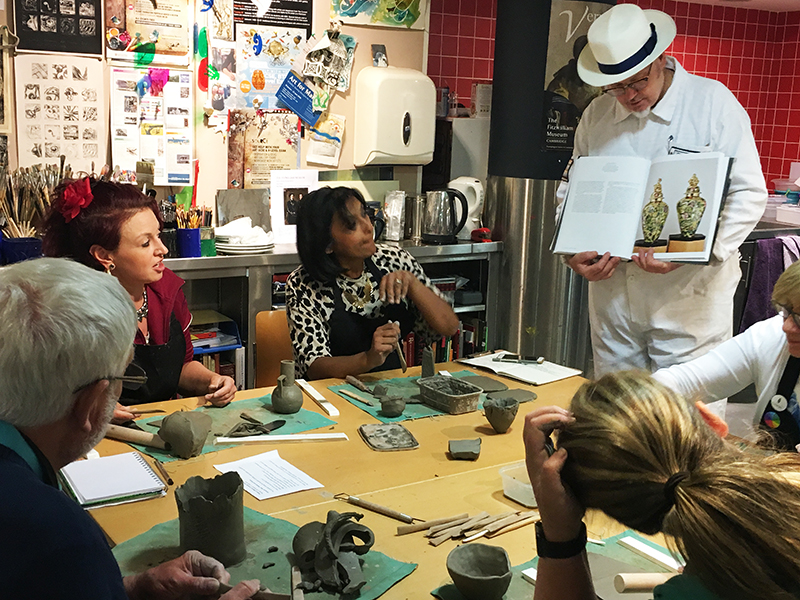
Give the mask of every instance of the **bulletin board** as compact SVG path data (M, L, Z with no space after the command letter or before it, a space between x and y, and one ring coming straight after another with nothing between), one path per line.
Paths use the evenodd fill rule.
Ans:
M136 161L149 161L155 163L154 176L154 185L192 185L194 168L194 133L195 129L193 95L194 82L191 71L171 68L152 68L144 69L115 67L111 69L110 82L112 158L114 166L119 165L122 170L136 172Z

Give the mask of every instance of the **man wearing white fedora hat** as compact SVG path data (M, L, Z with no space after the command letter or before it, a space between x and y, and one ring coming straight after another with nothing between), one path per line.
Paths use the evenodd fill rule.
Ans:
M767 191L747 113L724 84L690 74L672 57L663 54L676 35L675 23L667 14L653 10L643 10L631 3L613 7L595 21L588 31L588 44L578 59L578 74L588 84L602 88L603 92L585 111L576 131L573 157L589 155L637 156L653 159L672 153L716 151L735 158L710 265L682 265L654 260L652 250L631 257L632 262L622 262L620 258L586 251L567 258L568 266L589 281L589 307L595 376L617 369L638 368L651 371L700 356L732 335L733 295L740 277L738 249L764 212ZM557 193L562 203L566 190L565 182Z

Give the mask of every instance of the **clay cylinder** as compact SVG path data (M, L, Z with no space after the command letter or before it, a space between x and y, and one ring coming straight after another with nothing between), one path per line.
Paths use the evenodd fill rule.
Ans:
M179 516L180 544L183 550L197 550L220 561L227 567L243 561L246 556L243 510L243 481L237 472L229 472L208 480L198 476L189 478L185 484L176 489L175 494Z
M291 360L283 360L281 363L281 375L278 379L277 386L273 392L271 397L272 407L275 412L285 414L289 414L298 412L302 406L303 400L303 395L301 389L295 384L294 371L295 363Z
M510 398L488 398L484 403L484 410L487 419L497 433L504 433L509 429L515 418L518 410L519 404L517 400Z

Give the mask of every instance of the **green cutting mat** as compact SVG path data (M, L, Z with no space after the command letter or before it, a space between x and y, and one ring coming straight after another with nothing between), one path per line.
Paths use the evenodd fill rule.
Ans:
M241 422L240 413L245 411L255 418L265 423L280 419L286 420L286 424L275 431L276 434L294 434L332 425L336 423L319 413L303 409L296 413L287 415L275 413L271 408L271 395L268 394L262 397L232 402L224 407L205 406L194 410L206 413L212 418L212 427L201 454L213 452L232 447L237 444L214 444L214 438L224 436L237 424ZM163 462L182 460L168 451L131 443L137 449ZM158 424L166 415L156 415L135 421L146 432L158 433Z
M381 408L378 399L373 397L349 384L329 386L329 389L355 406L371 415L383 423L399 422L437 415L448 414L421 403L419 387L416 383L420 376L411 376L383 380L367 383L371 388L378 384L382 384L388 387L388 395L401 395L407 402L404 412L399 416L391 418L383 416L380 412ZM346 390L364 397L369 397L377 405L372 407L343 395L339 394L339 390ZM455 377L464 377L476 375L467 369L450 374ZM482 409L483 402L486 398L486 394L481 394L479 399L478 410ZM409 404L408 399L414 399L417 403Z
M286 521L268 516L244 506L244 516L247 557L242 563L226 568L231 574L231 584L250 579L258 579L262 585L277 593L290 593L290 576L292 552L292 541L298 527ZM182 555L182 551L179 547L179 521L175 519L155 526L146 532L116 546L113 551L123 575L135 574ZM374 600L416 569L417 564L398 561L378 552L370 551L361 557L363 562L362 567L367 582L358 595L358 600ZM306 593L305 598L336 598L338 594L324 592ZM268 552L270 546L277 546L278 551ZM265 563L275 563L273 567L264 568Z
M605 546L587 543L587 552L597 554L629 565L644 572L667 572L666 569L616 543L620 539L627 536L631 536L654 548L666 553L671 554L668 550L659 545L644 538L632 530L628 530L618 535L605 539ZM508 591L503 595L503 600L530 600L533 596L535 586L524 580L521 574L524 570L538 565L538 556L520 565L512 567L512 579ZM467 600L453 584L447 584L431 591L432 595L443 600ZM636 598L640 594L623 594L619 597ZM532 542L531 547L531 553L536 552ZM647 596L652 599L652 593Z

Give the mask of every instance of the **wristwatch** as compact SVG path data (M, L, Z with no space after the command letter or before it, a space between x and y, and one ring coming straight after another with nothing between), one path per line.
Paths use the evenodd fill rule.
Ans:
M551 542L546 539L541 521L536 521L535 527L537 554L540 558L553 558L557 559L570 558L580 554L584 551L587 541L587 532L585 524L581 522L581 529L578 535L574 539L563 542Z

